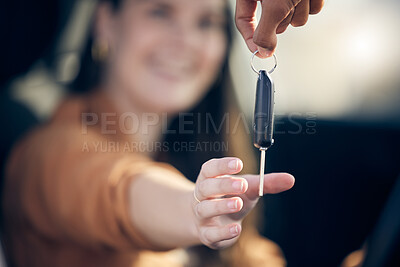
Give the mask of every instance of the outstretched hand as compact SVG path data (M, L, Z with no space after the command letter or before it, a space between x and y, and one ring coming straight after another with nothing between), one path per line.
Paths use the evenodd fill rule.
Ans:
M231 157L224 158L210 160L204 163L197 180L193 200L193 209L197 235L202 243L212 248L219 248L232 245L237 239L241 231L241 223L243 219L254 207L259 199L258 195L259 175L243 175L239 177L234 175L240 172L244 166L240 159ZM285 173L273 173L264 176L264 192L272 194L288 190L294 185L294 179L292 175Z
M316 14L320 12L324 4L324 0L261 0L262 11L260 20L257 26L255 15L258 0L236 0L236 13L235 20L237 28L243 37L249 49L253 52L258 49L262 57L268 57L273 54L277 44L277 34L284 32L290 24L295 27L305 25L308 19L309 14Z

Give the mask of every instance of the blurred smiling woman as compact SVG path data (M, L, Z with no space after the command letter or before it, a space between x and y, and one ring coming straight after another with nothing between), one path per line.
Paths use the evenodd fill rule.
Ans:
M51 121L32 132L15 147L8 162L3 203L5 214L4 226L8 260L15 266L185 266L278 266L283 264L278 248L257 236L251 226L242 232L242 220L257 204L258 175L235 175L243 170L251 172L254 160L244 124L227 123L239 117L228 83L227 58L231 38L227 5L224 0L128 0L99 2L94 21L92 41L84 57L81 72L73 88L83 94L69 97L60 107ZM294 180L290 174L266 174L264 193L276 193L292 188ZM187 250L188 259L160 251L203 244L214 249L230 247L239 240L246 245L236 246L222 253L206 250L207 257L199 256L204 247ZM177 150L173 145L177 143L228 142L228 149ZM122 151L114 148L134 143L151 144L162 141L168 149ZM193 114L190 132L182 131L182 114ZM210 117L217 126L226 123L229 130L221 131L206 127ZM140 121L128 119L127 113L135 114L137 119L150 115L154 120ZM92 144L114 144L112 149L96 150ZM121 117L125 128L138 128L130 134L120 129ZM159 118L164 114L168 115L168 130Z

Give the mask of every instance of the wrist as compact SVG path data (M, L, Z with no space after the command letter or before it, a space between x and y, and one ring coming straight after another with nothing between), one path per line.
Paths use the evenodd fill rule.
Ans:
M195 210L196 206L198 203L193 194L194 190L194 186L191 191L187 193L185 204L186 202L188 207L187 207L189 211L190 217L188 225L188 231L190 236L193 241L193 245L199 244L201 243L199 237L198 226L197 216L196 218Z

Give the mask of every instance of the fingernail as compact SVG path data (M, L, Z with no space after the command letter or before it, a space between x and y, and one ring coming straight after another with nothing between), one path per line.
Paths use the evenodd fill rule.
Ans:
M238 226L236 225L231 227L230 226L230 231L232 235L237 235L238 233Z
M228 202L228 208L231 209L236 210L238 206L238 201L236 200L232 200Z
M234 159L236 160L233 160L228 163L228 167L232 170L236 170L238 167L238 160Z
M240 192L243 191L243 182L241 181L236 181L232 183L232 185L233 189L234 189Z
M264 48L260 47L258 47L259 52L262 57L270 57L271 55L271 51L268 50Z

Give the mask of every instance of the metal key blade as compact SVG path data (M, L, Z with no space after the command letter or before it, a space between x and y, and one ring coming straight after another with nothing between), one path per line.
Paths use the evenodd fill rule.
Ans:
M260 164L260 169L259 186L259 195L260 197L263 196L264 177L265 163L265 153L267 149L265 148L260 148L261 153Z

